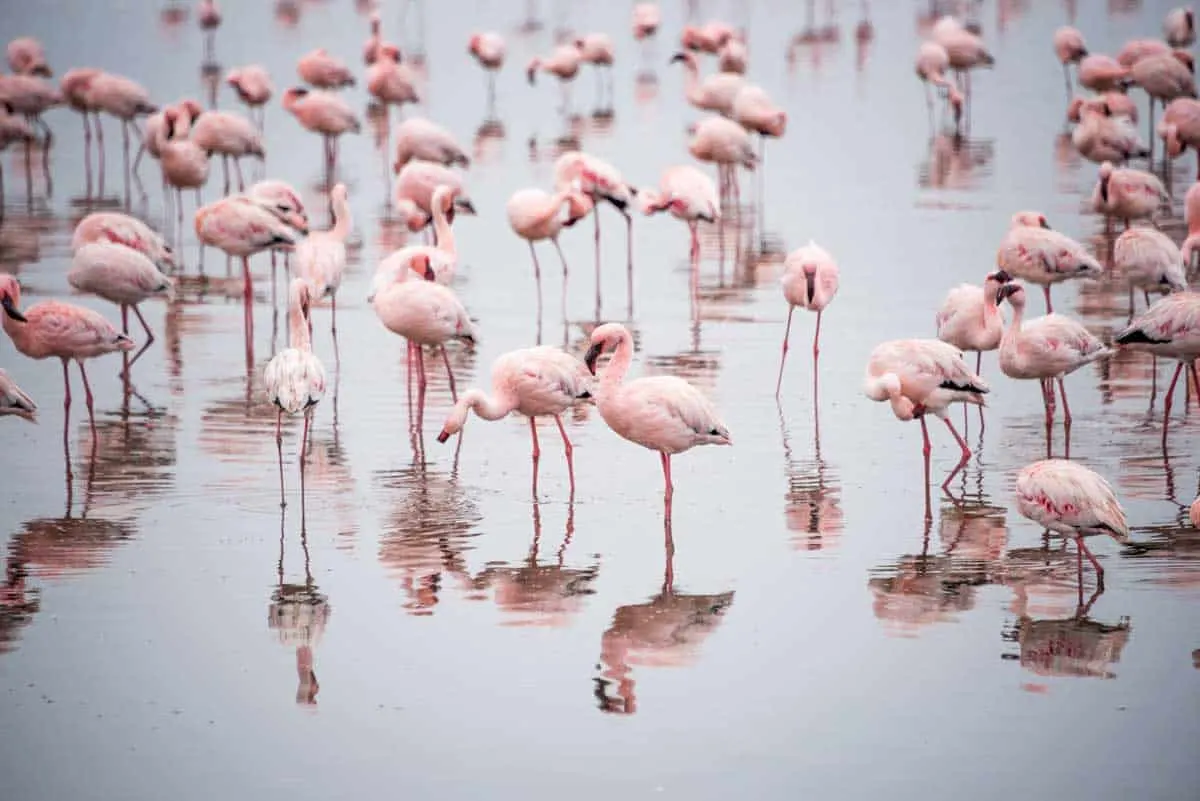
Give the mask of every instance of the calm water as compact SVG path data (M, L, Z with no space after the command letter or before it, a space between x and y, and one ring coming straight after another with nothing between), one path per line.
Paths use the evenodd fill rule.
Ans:
M434 368L421 460L410 432L402 341L384 331L364 300L375 263L401 240L388 210L384 161L371 132L343 142L341 177L351 189L356 245L340 301L337 385L318 410L302 521L296 462L300 424L290 424L284 442L290 505L280 516L272 411L261 396L260 371L285 335L273 331L269 273L260 262L252 361L248 369L240 303L225 294L223 257L209 252L210 290L145 308L158 337L124 392L115 356L92 363L100 441L92 453L77 376L66 481L59 364L24 360L4 340L0 361L41 403L40 424L0 424L7 579L0 621L0 766L8 798L324 798L399 793L428 798L653 796L798 798L1195 798L1198 791L1200 537L1183 512L1197 492L1199 415L1177 409L1166 453L1160 446L1163 364L1153 410L1149 359L1124 355L1071 377L1072 455L1113 479L1142 548L1092 541L1108 575L1101 595L1089 570L1077 585L1074 548L1050 541L1012 509L1012 474L1047 451L1037 387L998 379L984 430L973 414L967 436L978 454L925 521L919 431L859 394L865 355L881 339L932 334L933 313L948 287L986 274L1012 211L1033 207L1104 254L1103 223L1082 209L1096 172L1062 140L1063 86L1049 37L1072 8L1093 50L1113 52L1126 37L1156 34L1169 2L984 2L980 19L998 67L978 76L969 138L932 135L912 63L926 2L872 3L873 40L856 45L859 5L767 2L697 4L750 29L751 75L789 110L788 138L769 144L761 214L706 233L697 299L690 299L686 229L668 218L636 221L633 315L626 299L623 225L606 213L601 318L625 320L639 341L634 371L682 374L712 394L737 443L677 458L672 560L667 560L658 458L615 437L589 408L570 419L580 489L570 504L558 435L544 425L540 491L531 502L528 424L469 422L459 447L433 440L451 401L442 370ZM526 86L521 68L564 25L612 33L618 48L613 119L592 119L593 76L575 82L576 136L637 184L655 185L662 166L687 161L682 72L666 66L686 5L665 2L663 36L645 56L628 34L628 3L546 3L543 30L521 34L524 3L384 3L385 33L425 60L425 114L454 131L476 156L467 181L480 216L456 224L464 266L458 288L482 335L477 352L452 354L461 386L484 382L497 354L534 343L538 328L528 248L509 231L502 204L516 188L549 184L560 126L555 85ZM133 75L161 101L206 94L203 42L192 18L172 28L157 3L4 2L5 32L40 36L57 71L90 64ZM4 269L18 273L30 300L66 296L71 227L91 206L123 203L119 137L109 122L105 197L87 199L78 116L53 112L52 196L35 164L29 201L23 152L3 156L9 203L0 241ZM294 20L280 20L269 3L229 3L214 49L220 68L261 60L285 88L298 55L322 45L358 67L367 21L353 3L299 2ZM809 315L798 315L781 407L771 397L786 309L776 283L782 254L814 237L841 262L842 291L824 318L818 399L813 393ZM596 317L590 221L562 238L573 269L562 322L559 271L545 249L543 341L581 350ZM267 110L267 174L301 186L318 226L324 225L320 145L275 103ZM485 81L465 52L470 28L504 31L511 51L499 84L500 129L485 124ZM1057 288L1056 303L1108 336L1126 319L1123 287ZM934 483L958 460L953 442L935 425ZM161 222L155 164L132 209ZM315 349L334 372L327 310L317 309ZM836 27L837 41L788 48L807 25ZM1194 168L1189 154L1174 167L1177 198ZM92 298L75 298L117 320L116 309ZM657 72L657 84L634 80L644 63ZM1182 237L1178 207L1164 227Z

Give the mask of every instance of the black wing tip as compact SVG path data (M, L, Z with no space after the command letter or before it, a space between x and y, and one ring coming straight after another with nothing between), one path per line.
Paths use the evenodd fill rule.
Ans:
M1116 338L1115 342L1122 345L1133 344L1165 344L1171 340L1165 339L1156 339L1149 336L1141 329L1133 329L1123 333Z

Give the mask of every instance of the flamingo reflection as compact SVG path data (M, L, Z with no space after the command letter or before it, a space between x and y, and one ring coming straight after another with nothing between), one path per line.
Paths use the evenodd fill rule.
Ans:
M304 559L304 583L285 582L285 535L284 514L281 509L280 523L279 558L277 565L277 587L273 590L268 610L268 628L276 633L281 644L295 648L298 682L295 699L297 704L313 706L320 688L313 664L313 648L319 641L326 627L332 611L327 596L320 592L313 579L306 531L302 526L300 536Z

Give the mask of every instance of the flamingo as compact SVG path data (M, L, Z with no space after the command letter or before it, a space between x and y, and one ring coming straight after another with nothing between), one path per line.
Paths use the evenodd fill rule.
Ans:
M88 116L97 110L88 91L91 81L102 72L94 68L74 68L65 73L60 81L60 89L68 106L82 116L85 138L85 163L90 193L91 165L91 149L92 131Z
M1181 247L1181 253L1185 265L1190 271L1193 266L1194 254L1200 247L1200 180L1191 186L1185 196L1184 206L1188 233Z
M453 211L473 215L476 210L466 191L460 174L441 165L413 158L398 171L393 187L393 198L396 209L410 231L415 232L424 229L432 220L432 204L433 194L439 186L445 185L452 189Z
M558 192L568 188L577 188L595 204L602 200L608 201L626 219L627 235L627 287L630 305L632 305L632 271L633 267L632 218L628 207L636 193L636 188L627 183L616 167L593 155L580 152L568 152L559 157L555 164L555 185ZM594 239L596 262L597 303L599 303L600 269L600 237L599 208L592 210L594 225ZM572 217L581 216L573 211Z
M661 24L661 13L656 3L649 2L635 3L632 13L632 34L636 40L641 41L655 36Z
M1151 153L1139 137L1128 117L1113 115L1105 101L1098 103L1082 103L1078 111L1079 123L1072 133L1072 142L1080 154L1089 160L1098 163L1108 162L1123 163L1134 157L1148 157Z
M869 357L864 384L864 394L874 402L888 401L896 418L902 421L919 419L922 427L925 482L929 486L931 445L925 417L929 412L942 419L961 449L961 460L941 485L945 490L954 476L964 468L971 455L969 447L946 414L947 407L956 402L985 406L983 395L990 391L988 384L980 377L970 371L957 348L939 340L925 339L890 340L877 346Z
M264 384L268 398L277 408L276 442L279 454L281 501L283 506L282 417L285 412L290 416L304 415L304 424L299 457L302 483L306 450L313 411L324 395L326 387L326 376L322 363L312 350L311 343L309 313L312 300L312 289L307 281L296 277L291 284L289 294L289 347L276 354L268 363L264 371Z
M1166 107L1157 129L1158 134L1163 140L1167 158L1178 158L1186 147L1190 147L1197 152L1197 176L1200 180L1200 101L1186 97L1180 97L1170 102Z
M118 305L121 311L122 334L129 335L128 313L131 307L147 336L141 349L125 366L126 376L133 365L155 340L153 332L139 309L139 304L154 296L171 297L173 290L173 280L162 273L151 259L139 251L112 241L100 241L84 245L75 251L71 270L67 274L68 283L78 291L95 295Z
M1106 534L1123 544L1127 543L1129 530L1124 511L1117 500L1110 484L1102 477L1087 467L1065 459L1047 459L1032 463L1018 472L1015 485L1018 511L1025 517L1058 534L1074 538L1077 546L1079 571L1082 576L1082 556L1086 555L1096 571L1099 585L1103 587L1104 570L1084 541L1084 537L1095 534Z
M1150 291L1163 292L1182 291L1188 289L1181 251L1171 238L1153 228L1135 227L1121 233L1114 245L1114 267L1124 273L1130 284L1130 312L1133 312L1133 294L1135 289L1142 289L1147 306L1150 306Z
M225 81L235 91L242 103L249 107L253 119L257 110L256 123L261 133L265 117L265 106L272 96L274 88L268 72L263 66L252 64L230 70L226 75Z
M159 148L160 134L167 131L167 108L145 117L142 140L132 166L133 176L137 179L140 162L144 154L148 154L157 161L161 159ZM174 105L188 115L190 120L195 120L203 113L203 109L198 102L193 99L187 98ZM100 165L103 172L103 148L100 152L101 159ZM167 185L164 178L163 187L165 195L167 190Z
M506 210L511 228L519 236L527 241L533 263L537 288L539 331L542 311L541 274L535 246L537 241L551 240L557 252L563 269L563 292L564 314L568 266L558 240L559 233L565 225L573 225L577 219L569 216L572 201L578 202L579 189L568 187L552 194L536 188L519 190L510 197L506 205ZM567 207L568 217L561 215L565 206Z
M658 191L644 189L639 192L643 213L648 216L668 210L674 217L687 223L690 234L690 262L693 267L699 263L700 247L697 224L701 221L712 223L721 218L719 198L715 185L710 177L693 165L680 165L666 168L661 175Z
M9 376L5 370L0 369L0 416L13 415L21 417L31 422L36 422L37 406L30 396L23 391Z
M307 279L314 288L316 300L328 296L332 306L331 333L336 338L336 298L346 266L346 240L352 229L351 213L347 199L347 187L340 182L331 190L332 218L333 226L327 231L313 231L295 247L297 276Z
M1200 497L1198 497L1191 505L1189 509L1189 519L1193 527L1200 528Z
M0 107L6 107L9 114L22 114L38 125L47 137L47 143L53 134L41 116L48 110L63 104L65 99L61 90L50 82L42 78L30 75L0 75Z
M765 154L765 141L767 137L780 138L786 130L787 118L786 112L773 103L767 92L757 85L746 84L739 91L734 99L731 111L732 118L750 132L759 134L759 152L758 159L760 163L764 162Z
M622 383L633 357L633 341L630 333L621 323L606 323L593 330L584 363L595 376L597 359L603 352L612 351L614 355L599 377L598 407L603 420L619 437L659 452L664 476L666 504L669 518L674 488L671 475L671 457L699 445L732 445L731 435L708 399L687 381L673 376L649 376Z
M999 290L1012 279L1006 271L999 270L985 277L982 287L970 284L962 284L950 290L935 318L938 339L964 351L975 351L977 355L975 374L981 374L982 352L995 350L1000 346L1004 322L999 306L1003 299Z
M576 41L560 45L547 57L533 57L526 67L526 75L529 85L535 85L537 72L541 71L552 75L558 79L562 88L563 97L561 111L568 112L570 105L570 85L577 73L582 60L582 54Z
M1106 91L1089 98L1079 97L1074 97L1068 105L1067 118L1069 122L1080 123L1084 109L1090 109L1099 111L1107 116L1123 118L1132 123L1136 123L1139 115L1137 105L1131 97L1123 92L1113 91Z
M335 94L323 91L311 91L302 87L293 87L284 92L283 107L295 116L298 122L307 130L321 135L324 139L327 170L331 171L336 162L337 138L347 133L359 133L362 125L347 103Z
M1166 16L1163 25L1164 38L1171 47L1184 48L1192 46L1196 41L1195 18L1193 10L1184 6L1171 10Z
M497 358L492 367L492 393L490 397L481 389L468 389L457 401L437 438L441 444L463 428L470 410L483 420L498 420L514 412L528 417L533 445L532 456L534 469L533 492L537 493L537 476L540 453L535 420L539 416L552 416L562 436L567 462L571 497L575 492L573 447L561 419L561 414L582 401L592 398L593 378L587 367L576 357L552 347L538 346L508 352Z
M197 21L200 28L211 36L213 31L220 26L222 19L222 15L218 6L214 0L201 0L200 7L197 16Z
M746 73L748 55L745 43L736 37L731 37L721 47L718 52L718 68L720 72L742 74Z
M192 142L208 153L221 155L225 184L225 193L230 190L228 159L232 158L237 174L239 191L246 190L239 159L250 155L265 161L265 151L259 131L251 121L235 113L220 111L205 111L196 121L191 133Z
M684 49L716 55L721 47L730 39L734 37L736 32L732 27L722 21L712 20L701 26L686 26L681 30L680 44Z
M603 33L590 33L576 39L575 46L579 50L581 63L591 64L596 72L599 98L598 107L605 108L603 100L605 82L601 70L607 73L608 79L609 100L607 108L612 109L612 66L614 62L614 46L610 37Z
M17 74L37 76L50 78L53 74L46 59L42 44L36 39L29 37L20 37L9 42L6 49L7 61L12 71Z
M475 33L470 36L468 47L468 52L487 73L488 83L488 108L493 110L495 103L495 75L502 68L506 55L506 44L504 38L498 33L490 32Z
M1010 229L1000 243L996 265L1007 274L1043 286L1047 313L1053 313L1050 289L1053 284L1073 279L1097 279L1103 275L1103 267L1082 244L1059 232L1050 229L1043 215L1033 212L1022 212L1014 215Z
M1149 352L1155 355L1177 360L1178 364L1166 394L1162 442L1165 448L1168 423L1176 384L1185 366L1189 369L1196 391L1197 401L1200 405L1200 377L1195 360L1200 359L1200 293L1192 291L1181 291L1166 296L1135 317L1125 329L1117 335L1115 341L1119 346L1132 350Z
M309 222L303 203L296 190L285 182L277 180L264 180L253 184L246 194L276 216L281 221L302 235L307 235L309 230Z
M453 206L455 190L447 185L439 185L433 192L431 203L436 246L420 245L406 246L395 251L381 261L377 268L373 283L374 288L369 302L376 293L392 283L408 280L411 271L444 285L450 285L456 271L458 258L456 244L449 218Z
M1131 80L1129 67L1110 56L1103 54L1092 53L1080 60L1077 66L1077 79L1080 85L1095 92L1103 92L1112 90L1123 91L1129 84Z
M459 165L467 168L470 163L468 156L451 133L444 128L424 118L412 117L399 123L392 133L396 141L393 171L398 172L410 161L416 159L436 163L448 167Z
M252 196L234 195L209 204L197 210L194 220L195 231L200 242L218 248L231 257L241 258L243 266L243 291L246 320L250 324L250 310L253 300L253 285L248 261L251 256L269 249L292 249L298 240L297 230L281 219L268 203Z
M965 82L964 92L970 96L970 84L969 71L981 67L994 67L994 60L980 37L968 30L951 17L944 17L932 28L932 39L946 49L950 68L954 69Z
M355 85L355 78L345 63L330 54L323 48L318 48L304 55L297 63L297 73L301 80L318 89L331 90Z
M1063 403L1065 424L1069 429L1072 419L1064 384L1065 376L1092 362L1109 357L1114 352L1078 322L1070 317L1053 313L1024 322L1026 299L1023 284L1013 281L1004 285L999 291L1013 309L1013 315L1001 339L999 359L1001 371L1008 377L1018 379L1037 379L1041 383L1048 427L1054 416L1054 387L1052 382L1057 381Z
M369 17L369 27L370 33L363 47L363 57L364 63L368 66L375 64L379 57L379 52L384 43L381 33L381 17L377 11L372 11Z
M1130 75L1132 82L1142 88L1148 94L1149 122L1149 135L1152 140L1155 134L1154 119L1154 111L1156 100L1165 106L1168 102L1181 97L1195 98L1197 94L1194 72L1194 63L1190 54L1184 51L1170 51L1166 53L1147 56L1136 61L1130 68Z
M207 152L189 138L191 117L185 107L171 107L164 112L164 126L158 132L156 142L160 158L160 165L165 183L175 190L177 206L177 231L182 237L183 213L183 189L195 190L197 208L200 204L200 190L207 181L210 166Z
M1082 59L1089 55L1083 35L1078 29L1070 26L1062 26L1055 31L1053 37L1053 45L1055 53L1063 68L1064 79L1068 97L1072 95L1069 64L1074 64L1078 66Z
M835 297L839 284L839 272L836 262L830 254L810 239L808 244L790 253L785 261L781 284L784 297L789 305L788 318L782 348L781 360L775 396L779 396L788 347L793 312L797 306L815 312L817 316L813 342L814 374L814 387L816 383L816 365L819 354L819 341L820 327L823 311Z
M710 116L701 121L697 126L688 146L689 153L698 160L715 163L718 169L722 197L732 189L735 204L740 203L740 190L737 175L738 164L754 171L757 160L747 132L741 125L724 117Z
M1115 168L1111 162L1104 162L1100 168L1097 183L1092 192L1092 205L1094 210L1105 215L1123 220L1127 229L1132 220L1147 218L1152 220L1161 205L1170 202L1170 197L1161 181L1154 174L1131 168Z
M367 72L367 88L370 95L387 110L390 105L395 105L402 111L404 104L421 102L415 86L416 76L408 65L401 63L399 50L394 45L386 44L380 48L379 57Z
M2 325L17 351L29 358L39 360L51 357L59 358L62 362L65 392L63 446L68 448L68 428L71 399L68 365L72 359L77 363L84 385L93 445L97 443L93 398L84 363L88 359L115 352L126 352L134 348L134 341L118 331L99 313L76 305L55 301L43 301L20 311L21 290L16 278L10 275L0 275L0 305L4 312Z
M684 51L676 53L671 59L669 63L683 63L686 71L685 97L690 104L699 110L715 112L724 116L731 116L734 99L745 84L745 80L740 74L728 72L720 72L712 74L700 80L698 63L694 54Z
M1135 63L1143 58L1170 53L1172 49L1170 45L1158 39L1141 37L1126 41L1118 52L1116 62L1125 67L1132 67Z

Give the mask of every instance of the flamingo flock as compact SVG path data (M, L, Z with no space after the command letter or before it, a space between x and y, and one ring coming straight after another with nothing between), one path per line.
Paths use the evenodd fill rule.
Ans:
M404 109L426 99L422 70L385 36L377 13L362 51L364 68L320 47L298 56L293 84L277 100L300 128L321 138L330 225L314 229L296 188L275 179L245 180L242 158L267 159L266 107L277 97L271 75L257 63L235 67L223 79L250 115L204 107L188 96L160 104L132 79L89 67L68 70L57 84L42 45L25 37L8 44L10 75L0 76L0 146L39 141L47 153L53 136L45 113L64 103L83 117L89 188L93 130L102 185L104 172L103 114L120 121L127 177L138 184L142 151L156 161L175 220L173 241L130 214L106 211L88 215L75 228L69 285L120 307L121 330L96 311L53 299L22 306L22 287L14 276L0 276L3 327L18 353L30 359L58 358L63 365L65 409L71 408L70 361L78 364L94 440L94 399L85 363L111 353L125 354L124 379L156 337L139 308L157 297L172 303L183 272L184 197L195 200L190 218L197 242L240 260L249 368L255 296L252 257L285 255L288 347L273 356L262 375L267 400L275 407L281 498L284 502L283 416L302 416L301 487L312 419L327 390L327 374L313 344L313 309L327 302L337 362L337 297L352 260L355 237L348 182L338 179L340 147L357 147L364 125L345 92L361 83L372 100L371 120L382 119L389 211L408 235L426 238L386 253L375 270L369 302L384 332L404 338L417 384L418 428L422 424L431 349L441 356L454 405L436 437L441 443L463 431L470 413L489 421L520 413L530 422L535 497L540 453L536 419L553 417L563 442L572 498L576 487L574 449L562 417L576 406L594 405L612 433L659 455L667 520L674 496L672 458L700 445L732 446L733 437L706 393L674 375L625 379L634 360L634 335L625 324L601 320L601 209L625 218L628 315L633 317L635 210L648 217L666 212L688 226L693 292L700 265L701 233L741 210L740 170L763 171L766 140L788 137L789 112L752 80L757 60L744 32L719 21L684 27L669 63L682 65L684 99L702 116L690 127L688 143L654 185L631 182L615 164L592 153L567 149L554 162L552 183L513 190L504 209L514 236L528 244L537 294L538 344L505 353L493 363L491 391L457 388L448 348L473 348L489 324L472 316L454 288L462 269L457 216L477 213L466 180L472 158L449 129ZM1071 416L1066 377L1125 348L1178 362L1165 400L1164 449L1175 388L1182 374L1200 403L1200 294L1189 288L1188 273L1200 235L1200 182L1187 190L1188 237L1181 245L1156 226L1168 211L1173 192L1153 171L1154 139L1161 139L1166 160L1200 148L1200 114L1191 48L1196 36L1190 9L1170 13L1160 38L1135 39L1114 56L1090 51L1080 30L1059 27L1049 42L1064 74L1071 147L1098 166L1089 204L1107 226L1124 225L1106 257L1052 226L1040 211L1016 211L979 283L950 287L930 330L883 342L865 355L864 394L922 429L927 515L932 453L927 416L940 417L959 447L960 459L941 485L945 491L972 458L971 448L948 414L955 403L983 408L992 394L1016 391L1011 380L1040 382L1048 442L1061 400L1068 452L1032 463L1016 473L1016 509L1048 530L1074 538L1102 581L1103 568L1081 538L1098 532L1127 543L1130 524L1107 480L1068 457ZM541 344L542 274L536 245L550 241L562 267L564 320L569 269L560 241L590 214L595 252L596 318L584 356ZM934 22L914 59L932 121L935 92L943 96L957 136L970 126L974 73L997 63L982 35L951 15ZM840 269L834 255L812 240L783 258L781 289L787 310L775 394L782 392L795 309L813 312L812 372L814 402L823 317L839 293ZM596 75L598 114L612 114L617 45L607 31L570 35L524 64L528 84L549 77L561 85L560 111L570 117L572 84L585 67ZM1129 285L1131 314L1126 328L1107 340L1052 306L1051 288L1066 281L1103 279L1115 271ZM506 67L507 43L499 32L471 32L464 37L467 53L486 74L489 120L497 113L496 75ZM0 369L0 414L35 419L37 405ZM659 35L662 22L655 3L638 3L629 34L643 44ZM208 54L226 17L208 0L198 16ZM213 156L221 156L225 184L220 198L203 203ZM1149 110L1148 138L1141 138L1132 91L1145 93ZM1041 286L1046 315L1027 319L1027 292ZM852 265L848 282L871 290L864 266ZM998 353L998 374L982 379L984 353ZM129 329L130 309L143 328L141 350ZM851 326L834 306L834 329ZM392 129L387 115L397 106L402 120ZM129 166L130 134L141 146ZM1141 292L1145 307L1135 314L1134 291ZM963 352L976 352L973 370Z

